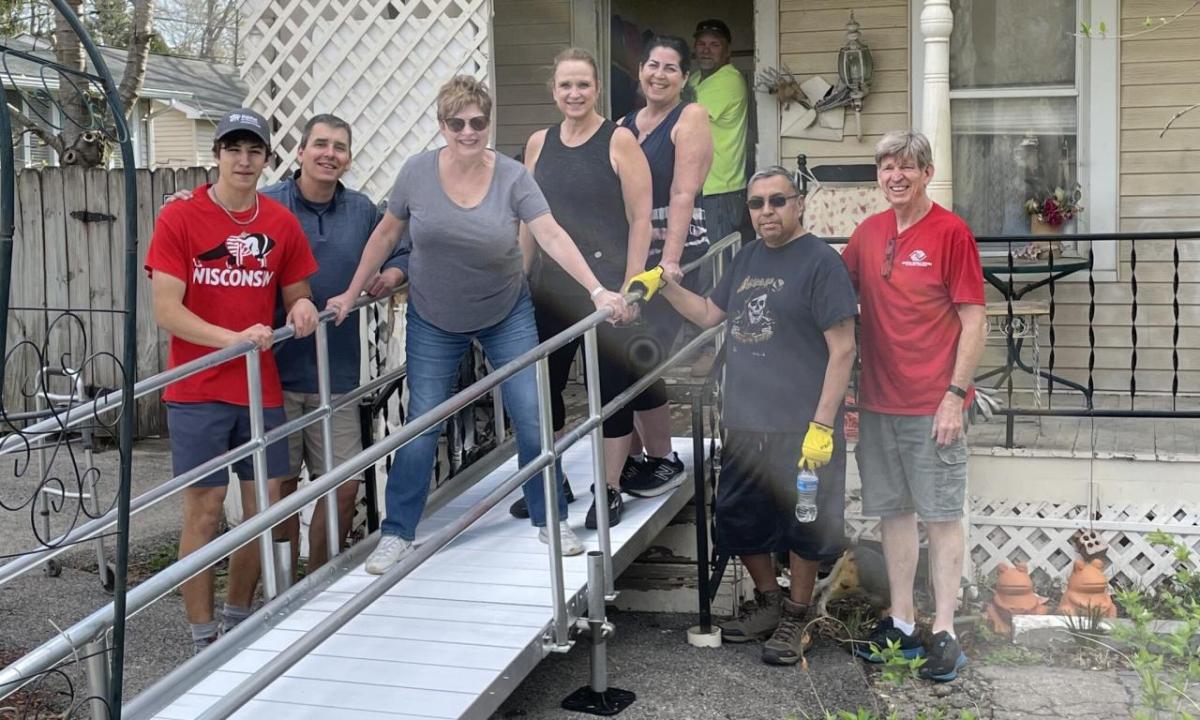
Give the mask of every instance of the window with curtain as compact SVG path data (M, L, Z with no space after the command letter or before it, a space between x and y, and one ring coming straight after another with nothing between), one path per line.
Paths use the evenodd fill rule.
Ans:
M1027 199L1058 187L1073 188L1078 178L1077 154L1079 102L1074 31L1077 25L1076 0L951 0L955 23L950 42L951 116L955 212L965 218L977 235L1028 234L1030 222L1023 208Z

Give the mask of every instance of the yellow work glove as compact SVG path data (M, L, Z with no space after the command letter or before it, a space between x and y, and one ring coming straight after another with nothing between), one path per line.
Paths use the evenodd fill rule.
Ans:
M802 454L799 465L814 471L830 462L834 448L833 428L814 421L810 423L809 428L805 436L802 448Z
M663 278L663 269L660 265L633 276L623 288L622 294L637 290L642 291L642 300L650 300L657 291L667 283Z

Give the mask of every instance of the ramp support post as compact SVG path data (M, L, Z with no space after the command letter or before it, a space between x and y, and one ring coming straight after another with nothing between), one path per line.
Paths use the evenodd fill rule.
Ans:
M588 617L579 621L581 631L589 637L591 644L590 657L591 661L590 684L574 691L560 704L564 709L593 715L610 716L618 714L636 700L636 695L631 691L608 687L606 642L615 632L614 626L605 619L605 557L602 551L589 551L588 556Z

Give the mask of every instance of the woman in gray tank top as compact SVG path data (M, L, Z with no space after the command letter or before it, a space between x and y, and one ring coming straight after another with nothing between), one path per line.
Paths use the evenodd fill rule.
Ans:
M500 367L536 346L538 338L518 240L518 225L526 223L540 246L587 292L595 308L612 307L616 319L623 322L630 312L621 296L602 284L580 255L569 235L556 223L537 184L520 164L487 148L492 101L484 84L470 76L457 76L440 89L437 102L439 123L446 146L410 157L398 175L385 215L370 237L349 289L328 302L340 323L368 282L374 277L407 226L413 243L409 270L410 294L407 312L406 351L410 419L421 416L448 398L462 358L476 339L493 367ZM367 572L380 575L410 552L427 498L440 424L398 450L388 477L385 496L387 512L379 544L366 563ZM520 465L526 465L540 454L540 432L535 371L531 365L503 383L503 400L515 430ZM564 554L580 554L584 548L566 523L566 500L559 494L560 528L545 528L546 512L542 481L534 478L523 487L534 525L540 527L539 538L547 543L550 531L559 533Z
M649 166L633 135L595 111L600 90L596 63L590 52L571 47L555 57L551 87L554 100L563 117L562 122L530 136L523 159L545 195L555 219L565 228L598 278L608 287L624 287L628 279L644 271L650 244L651 178ZM542 341L555 336L594 311L586 294L552 258L527 252L527 260L536 260L531 278L538 331ZM635 404L626 405L604 421L607 494L610 526L619 523L623 508L620 481L629 453L634 424ZM633 333L627 328L605 323L597 328L601 401L607 404L640 378L629 366L627 348ZM566 422L563 395L580 342L577 338L548 357L554 429L561 432ZM585 520L585 528L596 528L596 507L594 501ZM529 510L520 499L510 510L520 518ZM532 239L523 228L522 245L531 250Z

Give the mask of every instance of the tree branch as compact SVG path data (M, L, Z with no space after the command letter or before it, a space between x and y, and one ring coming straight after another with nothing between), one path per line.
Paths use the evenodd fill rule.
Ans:
M1159 137L1162 138L1176 120L1185 114L1200 107L1200 103L1197 103L1183 109L1173 115L1168 121L1159 133Z
M118 95L126 116L131 113L142 88L152 35L152 21L154 0L135 0L130 37L122 81L118 89Z
M18 108L9 103L10 118L21 127L21 133L27 132L35 135L46 145L52 148L61 156L65 149L61 138L35 122Z
M1191 5L1170 18L1161 18L1157 24L1152 24L1151 18L1147 17L1147 26L1138 31L1109 37L1101 33L1100 39L1127 40L1148 34L1156 31L1168 25L1182 17L1200 5L1200 0L1194 0ZM1086 31L1081 33L1072 33L1077 37L1083 37L1091 39L1096 39L1092 33L1090 26L1085 25Z

